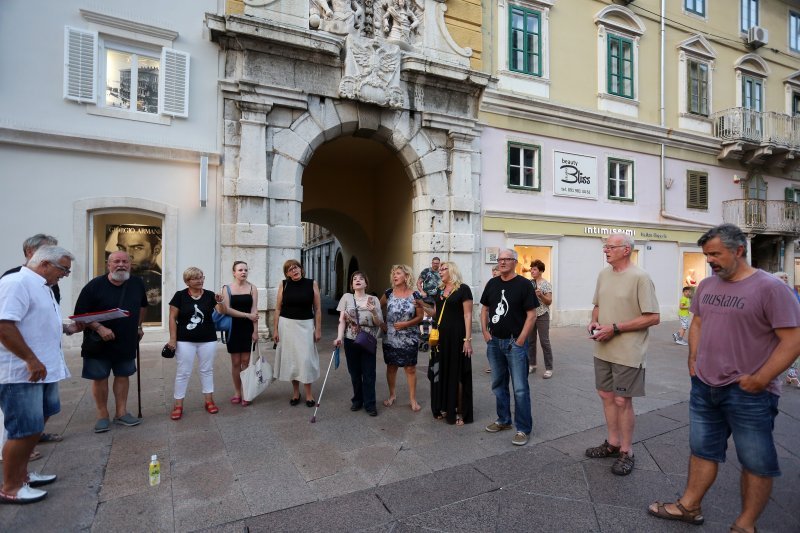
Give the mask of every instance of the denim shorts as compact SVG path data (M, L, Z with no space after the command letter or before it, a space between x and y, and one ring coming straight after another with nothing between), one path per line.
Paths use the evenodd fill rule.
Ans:
M51 383L20 383L0 384L0 407L4 416L4 425L10 439L21 439L43 432L45 419L60 412L59 386L57 382Z
M132 375L137 371L135 359L124 360L114 359L109 359L83 358L82 378L93 380L100 380L108 378L112 370L117 377L127 377Z
M749 393L741 389L737 383L721 387L711 387L696 377L692 377L692 388L690 396L690 443L691 453L697 457L719 463L725 461L728 438L732 435L736 449L738 459L742 466L753 474L764 477L778 477L780 472L773 436L774 420L778 412L778 396L766 390L759 393Z

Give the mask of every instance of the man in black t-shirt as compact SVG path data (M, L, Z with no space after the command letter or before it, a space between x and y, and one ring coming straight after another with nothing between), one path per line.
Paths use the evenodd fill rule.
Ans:
M487 432L493 433L512 428L510 406L509 377L512 381L514 393L514 423L516 433L512 440L513 445L526 445L532 430L532 421L527 356L528 335L535 322L535 309L540 305L530 281L514 272L518 254L514 250L501 249L498 255L498 269L500 274L487 282L481 297L481 327L484 338L487 343L487 357L490 363L492 378L492 390L496 397L497 420L485 428Z
M140 278L130 275L131 265L129 254L118 251L110 254L107 262L108 274L99 276L89 281L79 295L75 308L75 314L80 314L120 308L131 313L128 317L87 324L82 347L83 366L82 377L93 380L92 390L98 414L94 430L97 433L108 431L110 427L108 405L108 379L113 369L114 375L113 390L116 408L114 422L128 426L138 425L141 421L127 412L127 400L130 376L136 372L135 356L138 343L143 335L142 323L148 303L144 283ZM103 342L98 351L90 350L90 330L100 337Z

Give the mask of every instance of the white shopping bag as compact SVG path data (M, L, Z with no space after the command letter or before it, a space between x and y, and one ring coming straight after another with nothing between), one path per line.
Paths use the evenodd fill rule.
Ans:
M259 343L255 343L253 352L251 353L250 364L245 370L241 371L240 376L242 384L242 400L251 402L266 389L273 380L273 369L269 362L261 355Z

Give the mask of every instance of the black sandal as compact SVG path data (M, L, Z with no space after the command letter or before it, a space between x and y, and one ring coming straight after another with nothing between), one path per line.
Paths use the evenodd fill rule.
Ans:
M305 402L306 406L310 408L315 406L316 404L316 400L312 399L313 400L306 400Z
M602 445L595 447L589 448L585 451L585 455L590 458L620 457L620 446L613 446L609 444L607 440L605 440Z
M300 403L300 399L299 397L297 398L291 398L289 403L290 403L291 406L295 406L299 404Z
M678 515L669 513L664 506L668 504L657 501L655 502L656 508L655 512L648 506L648 513L653 516L664 519L679 521L694 525L702 525L704 522L704 518L700 506L694 509L690 510L684 507L678 499L674 504L681 513Z
M629 454L626 452L621 452L619 457L614 463L611 468L612 473L619 476L623 476L627 475L631 473L634 467L634 456Z

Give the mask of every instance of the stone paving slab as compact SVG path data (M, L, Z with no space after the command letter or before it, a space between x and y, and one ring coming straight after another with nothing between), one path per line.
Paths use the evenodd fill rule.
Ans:
M314 409L288 406L292 385L277 381L249 407L231 405L230 361L222 345L215 361L215 397L221 413L211 416L204 411L197 372L191 378L182 421L170 421L175 362L160 358L160 345L142 346L142 424L132 429L114 425L107 434L93 434L95 413L88 381L73 377L61 384L62 412L52 418L46 429L64 433L64 442L37 446L45 457L30 467L60 475L45 501L28 507L0 506L0 530L50 530L55 523L64 531L391 531L724 531L739 507L738 483L739 469L733 445L703 508L708 522L701 529L651 518L644 510L651 499L672 499L683 489L688 459L688 379L686 375L686 348L674 344L670 335L678 323L665 323L653 329L647 371L648 397L634 400L637 423L635 438L636 470L624 479L610 473L611 460L589 460L582 453L605 439L601 406L593 386L591 347L581 328L555 328L550 332L555 352L555 376L544 381L539 373L530 376L534 430L529 446L513 447L510 432L489 435L482 429L496 417L483 346L477 345L473 365L475 423L457 428L431 418L424 353L417 370L420 413L409 410L406 377L399 375L396 405L386 409L381 402L387 395L382 358L379 352L377 392L379 417L349 412L351 390L345 363L330 375L315 425L309 422ZM773 496L759 531L800 531L797 510L800 506L800 389L786 389L774 431L784 476L776 480ZM153 452L162 460L162 483L157 488L147 485L147 464ZM336 320L326 319L326 332L320 345L321 366L326 369ZM80 375L80 359L73 350L67 360L74 377ZM129 411L137 413L135 378L131 383Z

